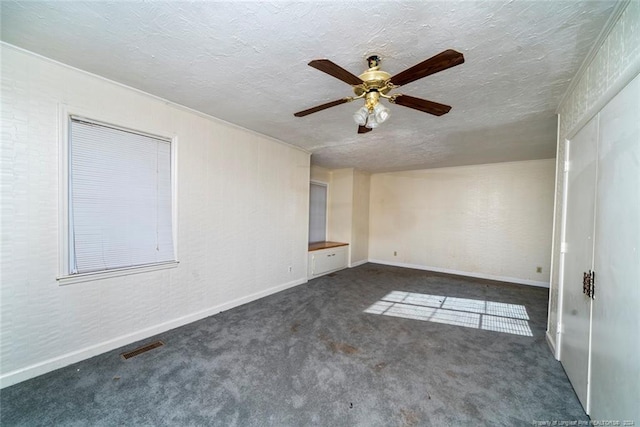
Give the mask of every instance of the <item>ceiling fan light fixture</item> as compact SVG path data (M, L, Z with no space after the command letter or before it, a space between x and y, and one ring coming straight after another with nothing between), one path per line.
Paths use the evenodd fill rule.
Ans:
M387 93L401 86L461 64L465 62L463 54L452 49L448 49L393 76L385 71L380 70L381 59L376 55L369 56L367 60L369 68L358 77L328 59L320 59L312 60L308 65L337 79L352 86L355 96L343 98L294 113L294 117L301 117L348 102L364 98L365 105L357 110L353 115L354 120L358 126L358 134L366 133L375 128L388 119L390 115L389 109L380 104L380 99L385 98L391 103L438 116L445 114L451 110L451 106L398 93L390 95Z
M388 108L379 103L377 103L374 108L375 118L378 123L382 123L386 121L389 117L390 113Z
M369 113L367 108L363 106L356 111L353 116L355 123L359 125L359 126L363 126L366 124Z
M368 116L367 121L365 126L368 128L373 129L377 128L379 125L380 124L376 118L376 114L374 112L370 112Z

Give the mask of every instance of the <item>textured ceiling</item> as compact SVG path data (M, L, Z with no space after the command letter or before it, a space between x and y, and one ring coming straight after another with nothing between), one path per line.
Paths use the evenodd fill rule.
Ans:
M616 1L523 1L263 2L65 2L1 1L1 35L3 41L142 90L313 152L312 162L329 168L350 167L375 172L546 158L555 157L556 126L555 109L572 78L612 12ZM328 58L357 75L366 70L365 58L374 52L383 58L382 68L392 75L448 48L464 53L466 63L409 84L395 91L451 105L451 113L437 117L392 104L390 119L372 132L358 136L352 115L362 101L345 104L301 118L294 118L294 112L353 94L350 86L306 65L311 59Z

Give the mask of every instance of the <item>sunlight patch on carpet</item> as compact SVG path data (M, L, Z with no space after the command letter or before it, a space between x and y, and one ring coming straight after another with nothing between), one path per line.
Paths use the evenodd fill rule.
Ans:
M366 309L364 313L383 315L452 325L525 336L533 336L528 322L529 318L526 308L522 305L503 303L498 302L397 291L393 291Z

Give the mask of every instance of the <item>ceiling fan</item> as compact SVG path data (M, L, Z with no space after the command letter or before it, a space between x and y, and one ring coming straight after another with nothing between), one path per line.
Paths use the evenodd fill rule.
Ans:
M450 49L442 52L393 76L379 68L381 60L378 56L374 55L367 58L369 68L358 77L327 59L312 60L308 65L351 85L356 96L352 97L347 97L323 104L295 113L295 117L302 117L332 107L359 99L365 99L365 105L354 113L354 120L358 125L358 133L366 133L377 127L389 117L389 110L380 103L380 98L388 99L392 103L439 116L450 112L450 106L402 94L387 95L391 90L425 77L458 65L464 63L464 55L458 52Z

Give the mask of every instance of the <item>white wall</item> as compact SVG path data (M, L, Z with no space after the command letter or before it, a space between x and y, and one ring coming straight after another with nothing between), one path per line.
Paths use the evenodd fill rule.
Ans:
M575 77L569 90L564 96L558 109L558 120L559 126L555 194L552 265L547 338L554 351L558 349L557 343L560 320L558 314L561 302L560 297L561 291L562 261L560 249L563 234L562 223L564 212L564 163L566 155L565 141L571 137L602 109L621 89L637 75L640 69L640 2L635 0L628 3L616 19L595 52L585 63L583 68Z
M327 240L332 241L351 243L351 238L353 207L353 169L339 169L331 171L331 179L329 187L328 204L328 217Z
M311 181L316 181L324 183L329 184L331 177L330 170L316 165L311 165L310 173L310 177Z
M328 240L349 243L349 268L367 262L368 258L369 204L369 191L370 175L365 172L349 168L328 171L330 176L328 196ZM322 169L318 168L313 174L319 179L325 176ZM313 166L312 171L317 167Z
M369 225L370 183L370 174L354 169L353 180L353 211L350 266L355 266L367 262L368 258L369 234Z
M543 160L482 165L378 174L371 176L369 248L369 261L542 286L548 286L550 262L554 174L555 160ZM535 272L538 266L542 267L542 273Z
M181 325L305 281L308 222L309 154L300 150L125 87L2 44L0 50L2 57L2 200L0 381L5 386ZM158 134L178 137L177 212L177 252L180 263L178 268L62 286L58 285L59 212L59 108L62 103L87 112L95 118Z

